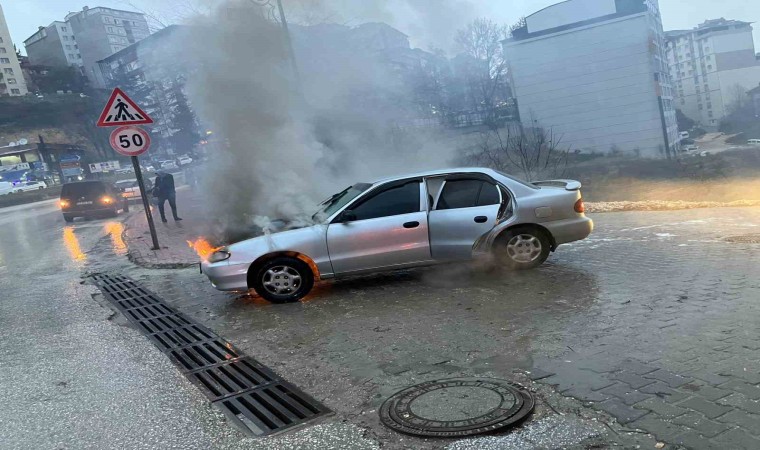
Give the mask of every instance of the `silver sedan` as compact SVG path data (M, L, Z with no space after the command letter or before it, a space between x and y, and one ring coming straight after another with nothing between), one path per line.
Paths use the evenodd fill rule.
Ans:
M494 170L479 168L463 168L421 173L385 179L372 183L358 183L328 198L313 217L314 225L255 237L217 250L201 263L201 270L218 290L247 290L252 288L265 299L278 303L296 301L309 293L315 280L471 259L481 255L493 255L498 262L511 269L529 269L539 266L559 245L586 238L593 229L593 222L585 216L579 181L557 180L528 183Z

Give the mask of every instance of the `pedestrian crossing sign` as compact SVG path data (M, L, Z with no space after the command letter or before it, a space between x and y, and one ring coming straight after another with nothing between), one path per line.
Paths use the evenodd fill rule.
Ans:
M97 127L105 127L129 125L152 124L153 120L132 100L119 88L115 88L112 93L97 123Z

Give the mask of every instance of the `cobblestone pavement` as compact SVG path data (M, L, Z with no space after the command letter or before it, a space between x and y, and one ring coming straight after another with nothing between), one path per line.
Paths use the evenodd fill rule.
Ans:
M722 208L667 212L627 212L594 215L597 228L588 240L561 247L542 268L529 272L493 274L462 266L448 266L319 284L312 295L299 304L271 305L254 296L237 296L213 291L196 269L133 272L185 313L204 323L313 394L351 422L369 430L374 439L399 449L411 441L399 441L380 425L375 410L390 393L415 382L450 376L492 376L512 379L515 368L526 371L532 379L593 410L614 416L625 428L640 429L673 446L696 448L760 448L760 333L756 325L760 319L760 248L754 239L726 240L732 236L754 236L760 233L760 208Z

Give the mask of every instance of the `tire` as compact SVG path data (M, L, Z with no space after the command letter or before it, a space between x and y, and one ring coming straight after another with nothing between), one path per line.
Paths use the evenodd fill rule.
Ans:
M63 217L66 223L70 223L74 221L74 216L66 214L63 214Z
M539 266L547 259L550 252L551 245L550 240L544 231L534 227L521 227L509 230L501 235L496 242L494 246L494 252L497 259L502 265L512 270L523 270L532 269Z
M249 275L249 285L263 298L273 303L286 303L295 302L307 295L313 287L314 277L313 273L308 265L299 259L290 257L276 257L266 262ZM297 276L300 282L293 284L294 276ZM283 287L282 283L286 285L294 284L290 287ZM281 285L275 286L279 279Z

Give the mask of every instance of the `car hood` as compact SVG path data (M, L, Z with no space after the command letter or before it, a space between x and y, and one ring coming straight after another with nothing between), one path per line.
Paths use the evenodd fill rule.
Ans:
M316 224L275 232L265 232L261 235L237 242L228 246L231 255L230 264L243 263L249 263L261 256L269 253L282 251L303 253L308 255L313 254L315 250L325 246L327 224Z

